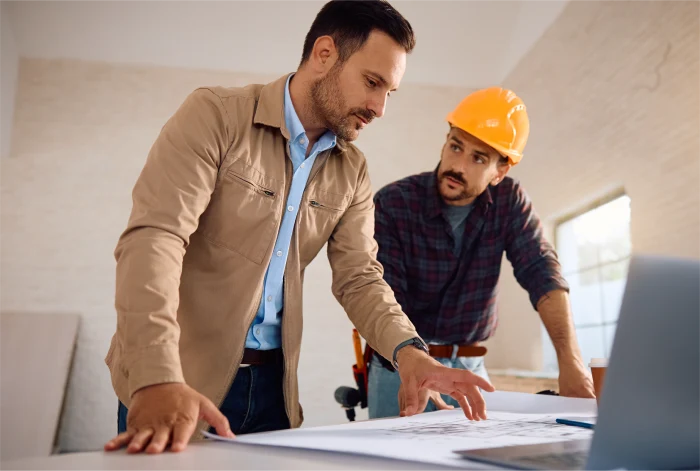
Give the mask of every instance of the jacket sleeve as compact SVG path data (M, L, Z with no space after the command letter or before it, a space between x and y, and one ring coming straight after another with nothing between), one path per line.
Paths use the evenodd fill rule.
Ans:
M179 286L183 259L191 234L196 230L201 213L206 209L215 186L219 165L228 148L230 125L227 114L219 97L208 89L198 89L189 96L164 126L152 147L132 193L133 205L127 227L120 237L115 252L116 264L116 284L115 305L117 313L117 337L124 355L121 367L128 379L129 394L149 385L171 382L184 382L178 347L180 331L176 318L179 301Z
M374 208L371 186L365 161L353 199L334 231L328 243L328 256L333 272L332 288L334 296L344 308L350 319L371 347L385 358L391 361L396 347L401 343L418 335L412 323L403 312L388 284L383 280L383 267L377 260L377 243L374 238Z

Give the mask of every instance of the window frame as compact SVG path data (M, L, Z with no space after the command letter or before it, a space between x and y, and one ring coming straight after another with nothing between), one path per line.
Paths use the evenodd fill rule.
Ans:
M631 222L632 212L630 195L621 187L607 193L603 196L592 200L576 209L556 218L553 222L552 226L552 241L556 252L559 253L560 245L559 229L563 224L568 223L581 216L597 209L620 198L625 197L629 198L630 204L630 226L629 237L630 249L627 255L616 260L599 263L590 266L582 267L572 271L565 271L565 267L562 266L562 274L565 278L574 274L579 275L589 270L601 270L608 266L630 260L633 254L631 231ZM586 323L577 325L572 313L576 306L571 305L572 322L577 338L579 334L579 329L596 328L601 329L602 339L605 350L609 356L610 350L606 332L611 327L616 329L618 322L618 317L613 321L606 320L606 313L602 309L600 313L601 319L601 323ZM547 366L549 358L543 358L545 368L548 372ZM596 284L602 287L602 280ZM551 342L548 337L543 340ZM545 348L545 344L543 344L543 355ZM625 283L627 279L627 274L625 274ZM546 336L546 329L542 332Z

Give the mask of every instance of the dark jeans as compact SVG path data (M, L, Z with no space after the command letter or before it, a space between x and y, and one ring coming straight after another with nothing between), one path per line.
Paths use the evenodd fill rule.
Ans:
M228 418L232 432L237 435L241 434L288 429L290 425L286 412L283 394L283 364L273 364L240 368L227 395L222 404L220 410ZM118 428L119 434L127 430L127 409L120 401L118 411Z

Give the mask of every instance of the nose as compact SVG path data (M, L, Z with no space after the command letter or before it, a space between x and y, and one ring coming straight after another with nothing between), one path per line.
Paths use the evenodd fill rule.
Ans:
M463 164L463 162L456 162L452 168L451 170L455 173L461 176L463 180L466 180L466 165Z
M369 102L368 107L369 110L372 111L376 118L381 118L385 112L387 97L385 93L374 98Z

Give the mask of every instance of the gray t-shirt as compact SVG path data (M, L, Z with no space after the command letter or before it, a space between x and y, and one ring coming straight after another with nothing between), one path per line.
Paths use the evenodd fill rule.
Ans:
M460 255L462 244L462 240L464 232L466 219L472 210L474 203L463 206L458 206L443 204L443 211L446 218L449 222L452 228L455 244L452 252L456 255Z

